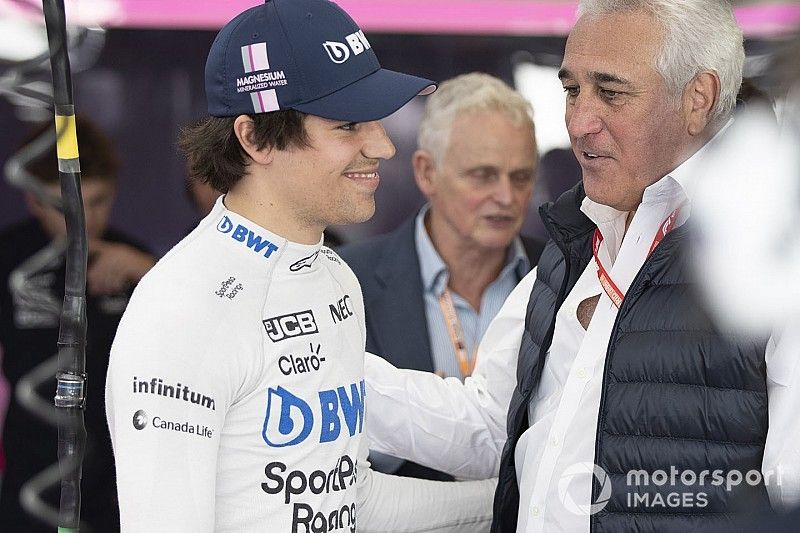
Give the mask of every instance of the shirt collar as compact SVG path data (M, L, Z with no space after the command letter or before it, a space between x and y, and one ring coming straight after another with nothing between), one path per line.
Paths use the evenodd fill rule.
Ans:
M430 209L430 204L425 204L416 216L415 225L415 243L420 265L420 272L424 291L440 295L446 287L448 282L448 270L447 266L435 248L425 227L425 217ZM497 279L513 273L518 281L522 279L530 269L530 263L520 238L517 235L510 245L507 253L506 264Z
M711 146L717 142L734 121L731 117L726 123L712 138L680 165L656 182L647 187L644 191L641 205L651 205L669 201L677 196L682 196L680 203L693 197L699 173L698 169L702 164ZM596 225L610 223L621 217L627 216L627 212L619 211L611 207L596 202L587 197L582 201L581 209Z
M308 272L315 272L321 262L316 260L323 245L323 235L316 244L309 245L292 242L259 225L234 211L228 210L224 203L225 195L221 195L201 225L212 225L216 228L215 235L224 253L235 254L243 261L248 261L260 267L268 265L283 269L291 275L302 275Z

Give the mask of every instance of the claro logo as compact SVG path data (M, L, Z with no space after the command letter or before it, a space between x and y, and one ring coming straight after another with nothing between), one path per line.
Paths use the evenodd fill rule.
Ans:
M316 398L309 402L297 396L281 386L269 388L266 414L262 432L263 439L271 447L286 447L300 444L310 437L316 442L323 443L335 441L341 436L344 427L350 437L363 432L365 383L362 379L360 382L327 390L318 391Z
M244 244L254 252L262 255L266 258L270 257L272 253L278 250L277 246L254 232L242 224L234 225L228 216L223 216L217 225L217 229L220 233L227 234L234 240Z

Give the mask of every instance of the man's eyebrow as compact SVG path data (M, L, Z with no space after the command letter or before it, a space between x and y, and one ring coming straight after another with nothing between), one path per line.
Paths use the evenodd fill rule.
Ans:
M623 85L630 85L631 82L619 76L613 74L601 72L592 72L590 75L594 82L599 83L615 83Z
M631 85L630 81L617 75L604 72L591 72L590 76L593 82L598 83L615 83L623 85ZM562 67L558 72L558 76L559 80L563 81L566 79L574 79L574 74L566 68Z

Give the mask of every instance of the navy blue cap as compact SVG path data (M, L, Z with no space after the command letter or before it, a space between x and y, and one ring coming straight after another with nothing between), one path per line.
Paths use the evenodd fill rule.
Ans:
M328 0L267 0L264 4L246 10L222 28L212 45L206 64L205 80L208 111L211 116L224 117L291 109L329 119L362 122L381 119L391 114L417 95L432 93L436 85L429 80L381 68L377 58L367 39L357 25L339 6Z

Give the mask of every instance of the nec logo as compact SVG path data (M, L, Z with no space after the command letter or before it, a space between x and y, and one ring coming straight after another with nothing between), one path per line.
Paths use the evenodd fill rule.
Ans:
M322 44L329 57L334 63L339 64L343 63L349 59L352 51L353 55L358 55L372 47L361 30L345 36L346 44L334 41L327 41Z
M351 303L350 295L346 295L334 304L329 304L329 309L334 323L342 321L354 315Z
M217 226L217 230L225 235L230 233L231 238L244 244L256 253L261 253L263 250L263 256L267 258L274 252L278 250L278 247L269 241L256 234L240 223L234 228L233 224L228 216L223 216Z
M270 339L274 342L278 342L290 338L317 333L318 330L312 310L306 310L297 313L284 315L263 320L263 324Z

